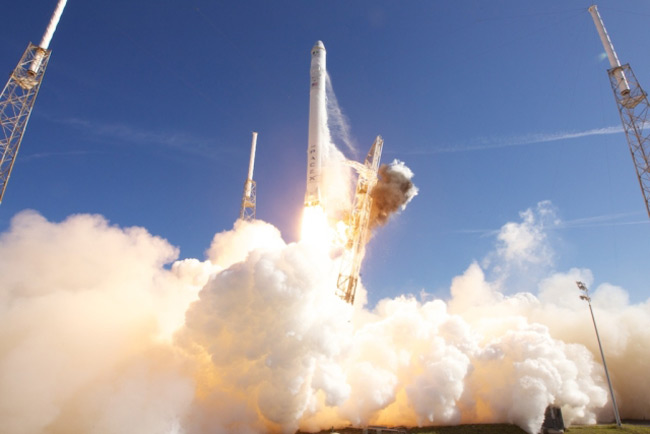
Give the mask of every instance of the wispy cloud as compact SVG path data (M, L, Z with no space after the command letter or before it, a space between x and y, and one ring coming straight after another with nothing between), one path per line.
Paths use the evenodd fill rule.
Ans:
M126 124L91 121L79 118L50 119L50 120L73 127L90 136L103 140L108 140L112 142L132 144L147 146L159 146L185 153L211 159L218 159L219 155L214 141L183 132L149 130Z
M606 127L574 132L540 133L534 133L523 135L507 137L496 137L482 138L475 140L470 143L446 146L434 147L423 149L401 152L408 154L419 154L423 155L449 153L465 152L485 150L535 144L567 140L591 136L595 136L616 134L624 132L622 126L610 126Z
M646 224L650 224L650 220L646 218L638 219L644 214L641 212L634 212L630 213L617 213L581 218L570 220L560 222L557 227L561 229L584 228L631 225Z
M98 154L101 152L91 151L84 151L78 150L80 151L56 152L48 152L34 153L26 155L21 155L20 159L22 163L25 162L39 159L55 157L66 157L87 155L94 154Z
M606 227L650 224L650 220L643 217L644 212L630 212L626 213L616 213L585 217L565 221L561 220L555 220L552 228L561 230L566 229L578 229L585 228ZM499 234L500 229L460 229L452 232L462 234L477 234L481 237L491 237Z

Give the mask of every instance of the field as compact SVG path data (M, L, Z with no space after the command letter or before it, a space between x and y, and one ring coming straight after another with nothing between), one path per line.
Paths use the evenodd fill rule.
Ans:
M612 434L616 433L637 434L650 434L650 426L646 426L623 424L622 428L617 428L616 425L601 425L589 426L571 427L566 432L570 434Z
M444 427L432 427L410 428L405 431L409 434L526 434L526 432L517 426L505 424L483 424L481 425L464 425ZM601 425L575 426L567 429L564 433L571 434L650 434L650 426L644 426L627 424L623 424L622 428L617 428L616 425ZM341 434L360 434L364 430L355 428L343 428L341 429L335 429L334 432ZM327 430L317 434L329 434L333 431ZM374 434L374 430L370 430L369 433ZM299 432L296 434L303 434Z

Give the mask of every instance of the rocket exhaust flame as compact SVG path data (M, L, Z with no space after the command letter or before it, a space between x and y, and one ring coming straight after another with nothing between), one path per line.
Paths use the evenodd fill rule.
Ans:
M334 238L333 231L330 227L327 220L327 216L323 208L319 205L312 205L304 207L301 225L301 241L312 243L318 243L319 245L327 247L333 242Z

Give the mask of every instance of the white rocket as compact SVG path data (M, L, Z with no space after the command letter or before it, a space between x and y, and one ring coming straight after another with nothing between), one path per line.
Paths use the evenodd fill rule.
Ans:
M305 206L312 206L320 204L320 189L322 166L322 151L327 145L326 141L329 135L327 131L326 90L326 51L322 41L317 41L311 51L311 64L310 75L311 79L308 136L307 167Z

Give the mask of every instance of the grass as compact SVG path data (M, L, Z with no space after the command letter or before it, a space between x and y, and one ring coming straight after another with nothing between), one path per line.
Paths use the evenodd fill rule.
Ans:
M518 426L503 424L478 424L476 425L464 425L441 427L433 427L411 428L407 430L409 434L528 434ZM643 426L623 424L622 428L617 428L616 425L600 425L576 426L568 428L565 432L567 434L650 434L650 426ZM357 434L362 433L362 429L352 428L335 429L335 431L341 434ZM321 434L329 434L331 430L321 431Z
M613 434L617 433L634 434L650 434L650 426L642 426L625 424L624 423L620 429L615 425L599 425L581 426L571 427L565 431L568 434Z
M409 434L413 433L424 434L526 434L526 432L517 426L501 424L488 425L464 425L449 427L436 427L409 429ZM643 426L624 424L621 428L617 428L616 425L600 425L578 426L568 428L565 432L567 434L650 434L650 426Z
M443 427L434 427L412 428L408 430L409 434L413 433L422 434L528 434L518 426L506 424L473 424L471 425L463 425Z

